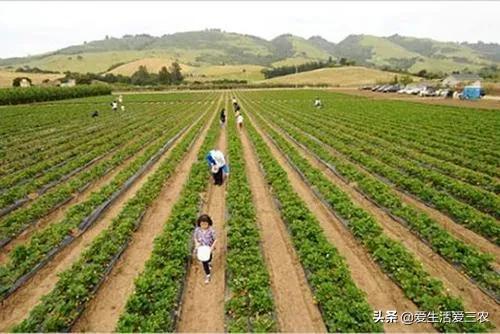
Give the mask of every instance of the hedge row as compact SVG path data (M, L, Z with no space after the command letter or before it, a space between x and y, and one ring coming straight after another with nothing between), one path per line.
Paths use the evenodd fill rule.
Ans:
M111 88L103 85L81 85L83 86L67 87L41 87L19 88L14 88L0 89L0 105L8 105L38 102L59 100L101 95L107 95L111 94Z

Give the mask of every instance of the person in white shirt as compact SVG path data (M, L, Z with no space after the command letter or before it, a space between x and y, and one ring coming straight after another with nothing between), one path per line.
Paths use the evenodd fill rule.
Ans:
M219 150L214 149L209 152L206 157L209 166L211 170L212 175L214 179L214 185L222 185L224 181L227 177L229 173L229 168L226 163L225 158L223 153Z
M239 129L241 130L243 125L243 115L242 117L241 113L237 116L236 121Z
M321 108L322 104L320 99L318 98L316 98L314 102L314 106L317 108Z

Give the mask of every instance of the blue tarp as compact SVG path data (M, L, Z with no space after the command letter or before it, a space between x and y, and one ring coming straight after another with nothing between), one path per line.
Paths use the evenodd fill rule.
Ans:
M472 100L479 99L480 97L480 87L478 87L466 86L463 91L463 98L465 99Z

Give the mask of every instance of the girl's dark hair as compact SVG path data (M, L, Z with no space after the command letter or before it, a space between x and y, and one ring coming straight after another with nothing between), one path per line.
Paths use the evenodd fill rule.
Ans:
M212 220L208 214L203 214L199 216L196 222L196 224L199 228L201 223L202 222L206 222L211 226L213 225L213 221Z

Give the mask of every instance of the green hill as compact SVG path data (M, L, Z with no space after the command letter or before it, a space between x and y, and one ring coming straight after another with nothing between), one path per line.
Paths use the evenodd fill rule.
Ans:
M394 79L395 76L400 76L400 74L363 67L357 66L346 66L348 67L329 68L325 68L277 77L265 80L264 82L269 83L296 84L310 85L319 84L324 84L341 87L358 87L356 86L375 84L381 82L388 82ZM420 78L413 78L414 80L418 80Z
M380 37L369 35L350 35L338 43L332 43L318 35L308 39L288 34L281 35L269 41L255 36L221 31L217 29L208 29L201 31L183 32L156 37L144 34L136 35L126 35L120 38L108 37L104 39L67 47L53 52L35 56L0 59L0 68L12 70L22 66L38 67L45 70L87 72L106 72L118 67L126 65L126 71L130 73L141 60L155 64L155 69L162 61L176 60L187 67L198 69L195 73L203 73L204 69L214 66L248 66L252 65L265 67L274 66L295 65L311 61L346 58L364 66L380 68L402 69L415 73L424 69L431 72L449 73L456 70L478 70L482 67L492 65L500 65L500 45L492 43L463 43L441 42L430 39L399 36ZM246 72L240 79L260 78L260 75L250 75ZM237 72L232 72L231 77L238 78Z
M396 35L385 37L380 37L368 35L351 35L335 46L334 53L338 57L344 57L354 59L359 64L370 66L397 68L406 70L415 73L423 69L433 72L451 72L457 70L478 70L482 67L494 64L495 60L491 58L492 50L489 54L483 53L473 44L468 45L463 43L441 42L430 39L407 37Z

